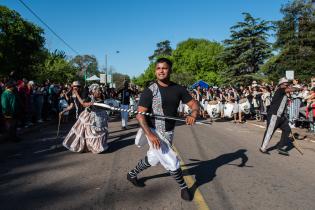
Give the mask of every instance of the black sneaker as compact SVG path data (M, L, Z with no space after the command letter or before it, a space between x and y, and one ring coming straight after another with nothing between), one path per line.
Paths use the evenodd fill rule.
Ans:
M137 177L132 178L128 172L127 174L127 180L131 182L134 186L140 187L144 187L146 185L142 182L139 182L139 179L138 181Z
M181 197L183 200L190 201L192 200L192 196L188 188L188 187L181 189Z
M288 151L287 151L283 149L279 148L278 151L278 153L285 156L289 156L289 155Z

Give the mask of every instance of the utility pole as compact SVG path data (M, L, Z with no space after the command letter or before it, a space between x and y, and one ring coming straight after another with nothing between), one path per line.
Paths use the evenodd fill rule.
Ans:
M108 77L107 73L108 75L107 62L107 54L105 54L105 78L106 82L105 80L105 85L107 85L107 75Z
M85 66L83 67L84 71L84 83L86 87L87 72L87 66Z
M105 57L105 71L106 77L105 75L106 81L105 85L106 84L107 86L108 82L108 80L107 82L108 78L108 74L111 73L112 74L111 70L112 69L108 70L108 55L106 52ZM120 51L116 51L116 54L120 53ZM112 83L112 79L111 77L111 82L109 83Z

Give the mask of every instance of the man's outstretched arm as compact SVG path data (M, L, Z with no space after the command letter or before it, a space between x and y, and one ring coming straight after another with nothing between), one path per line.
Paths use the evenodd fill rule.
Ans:
M191 115L187 116L186 119L186 124L191 125L193 125L195 122L199 112L199 105L197 101L193 99L191 100L187 103L187 104L191 110L192 110Z

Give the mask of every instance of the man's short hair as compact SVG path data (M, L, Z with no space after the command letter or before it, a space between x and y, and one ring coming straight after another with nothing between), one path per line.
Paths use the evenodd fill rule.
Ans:
M156 60L156 65L159 63L167 63L170 69L172 68L172 63L169 59L165 58L160 58Z

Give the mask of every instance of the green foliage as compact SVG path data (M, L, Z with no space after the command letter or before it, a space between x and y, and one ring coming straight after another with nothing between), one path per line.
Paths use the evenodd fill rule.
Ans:
M99 75L98 64L96 57L93 55L76 55L71 61L71 62L78 70L77 75L82 78L87 78L94 75Z
M190 74L192 73L186 72L182 72L176 73L178 72L171 74L171 80L179 84L186 86L188 86L192 84L196 81L194 77Z
M315 11L310 1L306 0L296 0L286 4L281 9L283 16L282 20L276 22L277 29L276 32L276 41L274 45L279 52L279 54L269 61L264 68L266 73L268 73L270 78L275 79L285 76L285 70L294 70L297 78L304 80L309 79L311 75L314 75L315 69Z
M248 83L259 70L259 66L267 59L271 56L271 45L267 40L269 35L268 31L272 29L271 23L267 21L252 17L249 13L243 13L244 17L244 21L238 23L230 28L231 34L229 39L224 40L225 48L224 52L220 57L224 63L226 63L228 67L224 73L226 82L233 83L239 82L240 83Z
M15 11L3 6L0 6L0 66L1 72L0 74L5 75L14 70L21 77L28 77L32 76L32 72L33 68L38 68L38 65L42 64L45 58L44 45L45 40L43 36L43 30L39 27L25 20Z
M225 69L224 63L217 58L219 54L221 54L223 50L223 46L221 44L204 39L189 39L178 44L176 49L173 52L173 57L174 63L173 68L174 74L187 75L185 78L181 78L176 81L176 76L174 81L185 85L192 84L191 80L195 81L201 79L209 83L221 84L222 80L220 76L221 72Z
M176 49L173 51L172 55L167 56L163 55L158 55L155 59L162 57L165 57L169 59L173 62L173 72L171 76L172 81L184 85L189 85L193 84L196 80L201 79L207 82L217 84L221 84L223 80L222 80L220 72L226 67L224 63L216 58L223 50L223 46L216 42L212 42L204 39L189 39L178 44ZM133 82L138 85L143 87L147 86L149 82L155 79L155 63L151 62L145 72L138 77L133 79Z
M150 62L154 62L154 61L157 57L166 56L170 56L172 53L172 49L170 45L170 41L168 40L167 40L157 43L157 48L154 52L153 55L149 56L149 58Z
M148 86L149 83L155 79L155 63L151 62L149 66L145 71L145 72L138 77L133 80L133 83L142 87L144 87Z
M116 84L116 88L119 89L123 87L124 86L124 82L126 81L130 82L130 77L127 75L119 73L114 73L112 74L113 82L114 83Z
M56 51L52 53L47 52L46 60L45 61L43 65L37 68L37 70L34 70L34 77L35 77L37 81L44 81L47 79L54 82L64 83L67 82L71 82L77 79L76 72L77 72L77 68L72 65L68 60L67 62L64 52Z

